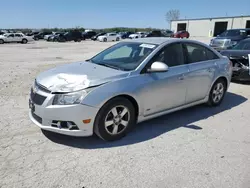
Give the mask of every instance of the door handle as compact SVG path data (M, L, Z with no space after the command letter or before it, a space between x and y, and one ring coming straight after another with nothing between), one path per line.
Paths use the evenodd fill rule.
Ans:
M214 70L212 68L208 68L207 70L208 72L212 72Z
M184 80L184 75L182 75L177 79L181 80Z

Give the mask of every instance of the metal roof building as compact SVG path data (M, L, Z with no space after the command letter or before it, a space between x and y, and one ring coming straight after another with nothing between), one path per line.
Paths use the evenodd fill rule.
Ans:
M182 30L187 30L190 34L190 36L197 37L211 37L216 36L228 29L237 29L250 28L250 15L245 16L225 17L201 18L199 19L186 19L172 20L171 23L171 30L175 31L176 32Z

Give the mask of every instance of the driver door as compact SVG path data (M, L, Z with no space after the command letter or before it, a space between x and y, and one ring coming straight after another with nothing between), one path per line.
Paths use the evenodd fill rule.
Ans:
M14 34L10 34L8 35L6 40L8 41L6 42L14 42Z
M181 43L174 43L168 45L158 52L152 59L145 68L146 71L150 67L152 63L158 61L166 63L169 67L167 72L159 72L151 73L147 72L143 73L142 78L146 83L142 88L140 93L144 106L144 115L146 116L172 109L180 106L185 105L185 101L187 86L186 82L185 77L188 72L188 66L184 62L184 57L183 48Z

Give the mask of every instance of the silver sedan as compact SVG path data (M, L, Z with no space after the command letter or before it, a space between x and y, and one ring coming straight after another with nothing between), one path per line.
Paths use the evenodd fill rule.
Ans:
M31 89L29 104L30 108L30 119L42 129L62 134L74 136L90 136L94 133L106 141L111 141L119 139L125 136L137 123L188 107L199 104L206 103L212 106L216 106L221 103L230 83L232 72L232 65L230 61L208 46L197 41L166 38L145 38L125 41L116 44L84 62L71 64L60 66L42 73L38 75Z

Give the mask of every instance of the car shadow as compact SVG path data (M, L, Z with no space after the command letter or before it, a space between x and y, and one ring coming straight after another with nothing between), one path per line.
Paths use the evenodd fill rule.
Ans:
M151 120L146 121L137 125L127 136L120 140L112 142L106 142L100 139L96 136L88 137L72 137L58 134L46 131L43 131L43 134L50 140L56 143L65 145L77 148L90 149L106 148L123 146L128 145L134 144L146 141L152 139L175 129L182 127L190 129L194 131L198 131L203 128L192 124L197 121L203 120L227 110L229 110L247 101L247 98L233 93L228 92L225 97L221 105L217 107L209 107L205 105L200 105L196 106L173 113L156 118Z

